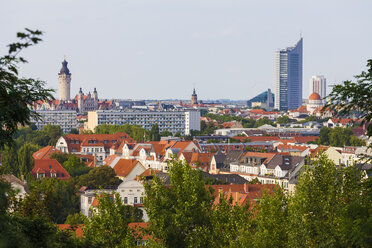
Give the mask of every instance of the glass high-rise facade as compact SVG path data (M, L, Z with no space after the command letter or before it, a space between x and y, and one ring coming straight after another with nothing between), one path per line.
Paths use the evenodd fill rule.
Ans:
M295 109L302 105L302 71L303 43L303 39L301 38L294 47L289 47L285 49L277 51L275 54L275 108L281 110Z

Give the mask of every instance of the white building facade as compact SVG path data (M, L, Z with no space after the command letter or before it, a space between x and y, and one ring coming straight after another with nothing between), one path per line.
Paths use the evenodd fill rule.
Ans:
M326 102L326 101L325 97L327 96L326 91L326 81L325 77L320 75L321 76L312 76L310 80L310 93L315 93L319 94L322 100L322 103L325 104Z
M181 111L143 111L131 112L119 110L98 110L96 111L88 111L88 121L87 128L92 131L98 125L104 124L115 125L122 125L126 124L142 126L144 128L150 130L153 124L157 123L159 128L159 132L167 130L174 134L178 132L185 135L190 134L190 130L200 130L200 112L195 110Z
M54 125L60 126L64 133L70 132L69 131L73 128L77 128L78 124L77 119L77 113L76 111L64 110L39 110L35 112L40 115L41 119L39 120L34 120L32 121L40 131L44 126L49 124Z

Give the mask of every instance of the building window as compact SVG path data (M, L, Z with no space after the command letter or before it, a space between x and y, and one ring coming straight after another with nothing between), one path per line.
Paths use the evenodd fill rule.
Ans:
M137 202L137 197L134 197L134 204L138 203Z
M140 202L142 205L143 201L143 197L140 197Z
M124 197L124 204L127 204L128 202L128 198L126 197Z
M88 197L88 204L91 204L92 202L92 197Z

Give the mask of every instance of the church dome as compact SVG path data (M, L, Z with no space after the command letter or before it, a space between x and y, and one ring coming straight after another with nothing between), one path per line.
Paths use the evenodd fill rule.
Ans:
M313 93L309 96L309 100L321 100L321 98L319 94L317 93Z

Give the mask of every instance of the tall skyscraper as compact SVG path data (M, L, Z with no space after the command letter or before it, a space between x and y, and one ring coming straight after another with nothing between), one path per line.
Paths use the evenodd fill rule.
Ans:
M294 47L289 47L285 49L277 51L275 54L275 108L281 110L295 109L302 105L302 71L303 43L303 39L301 38Z
M310 94L315 93L319 94L322 100L322 103L325 104L326 102L326 101L325 97L327 96L326 91L326 78L325 80L324 76L321 75L319 76L312 76L310 80Z
M59 74L58 73L59 85L59 100L66 101L70 100L70 88L71 78L71 74L67 66L68 62L64 59L64 60L62 63L62 67Z

